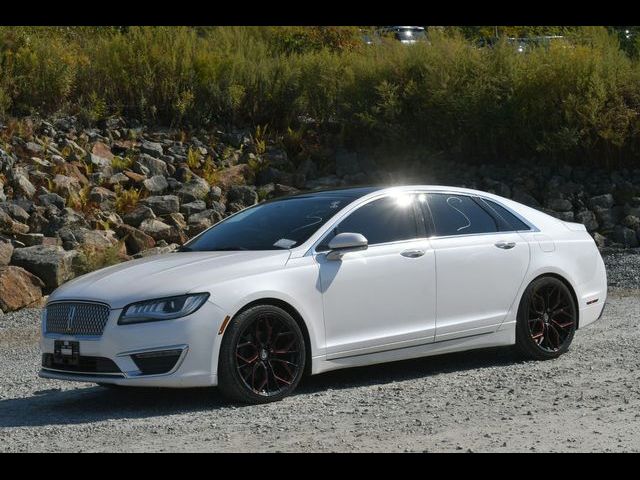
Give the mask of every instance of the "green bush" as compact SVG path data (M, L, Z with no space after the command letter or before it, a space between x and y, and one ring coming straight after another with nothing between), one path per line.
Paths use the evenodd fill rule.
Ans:
M88 122L96 122L115 112L150 123L199 127L255 127L268 124L270 135L282 137L310 120L315 128L339 131L346 145L375 148L409 145L454 152L480 160L506 160L528 158L601 163L637 161L640 156L640 58L619 48L618 35L602 27L567 28L550 26L568 37L521 53L504 40L489 48L470 40L485 27L430 31L428 43L407 46L387 39L378 45L363 45L358 28L350 27L0 27L0 114L50 113L60 110L78 113ZM508 35L549 33L532 27L503 27Z

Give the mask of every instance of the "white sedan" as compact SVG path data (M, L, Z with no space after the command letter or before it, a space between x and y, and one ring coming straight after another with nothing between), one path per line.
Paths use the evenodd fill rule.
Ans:
M127 262L84 275L60 287L50 297L42 317L42 377L98 383L102 385L178 387L218 386L225 395L238 401L257 403L278 400L294 391L303 374L315 374L331 370L479 348L514 344L528 359L552 359L567 351L576 330L596 321L602 315L607 293L605 266L593 240L581 224L565 222L508 199L475 190L434 186L410 186L386 188L357 188L308 193L266 202L236 213L195 237L177 252Z

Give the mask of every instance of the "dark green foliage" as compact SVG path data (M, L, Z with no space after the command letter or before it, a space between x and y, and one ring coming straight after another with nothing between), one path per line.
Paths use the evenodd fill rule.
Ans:
M504 160L534 158L607 164L615 162L637 163L640 158L640 60L632 47L621 48L619 30L600 27L499 27L502 38L491 47L480 48L474 39L491 34L491 27L475 27L430 29L428 43L407 46L388 39L372 46L362 43L360 29L353 27L0 27L0 113L15 115L37 112L44 114L60 111L80 114L86 122L96 122L115 112L150 123L199 127L269 125L270 135L286 135L299 130L305 118L315 128L339 131L347 145L374 147L409 145L453 152L480 160ZM562 34L566 37L519 53L505 36ZM299 141L289 134L290 148L300 150Z

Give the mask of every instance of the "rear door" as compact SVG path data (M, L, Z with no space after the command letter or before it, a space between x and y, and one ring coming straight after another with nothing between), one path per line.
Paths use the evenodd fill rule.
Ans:
M495 331L503 321L515 300L529 265L529 244L494 209L477 197L454 193L429 193L428 197L428 209L436 236L429 238L435 251L437 283L436 341L487 333Z

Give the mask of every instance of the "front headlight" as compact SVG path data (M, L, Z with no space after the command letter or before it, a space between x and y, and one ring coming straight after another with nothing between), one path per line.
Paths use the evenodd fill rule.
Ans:
M200 293L170 297L139 302L128 305L123 311L118 321L118 325L123 325L175 319L189 315L198 310L205 302L210 295L207 293Z

